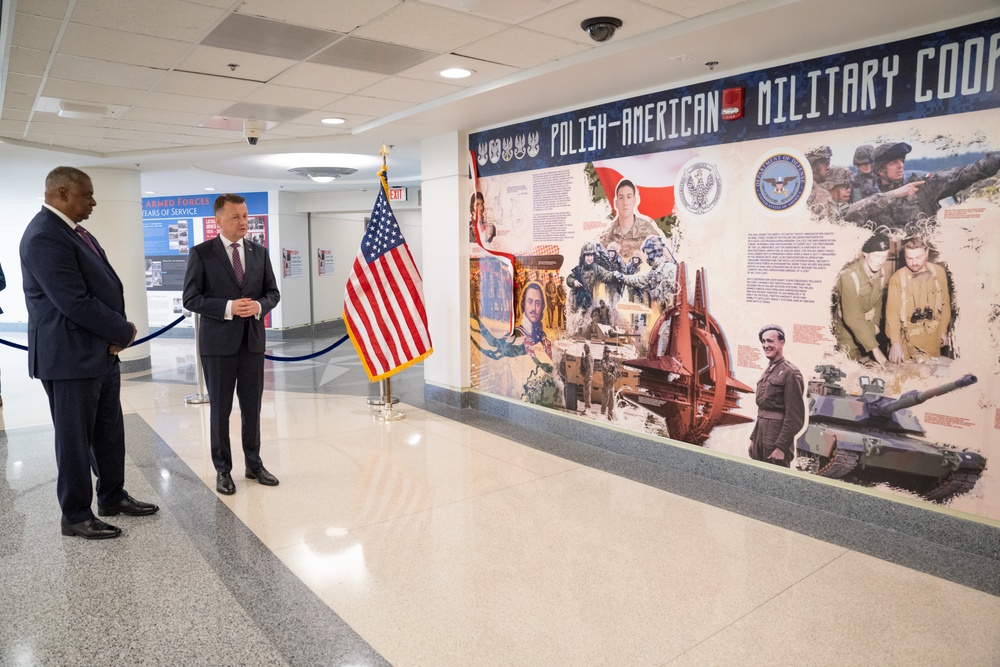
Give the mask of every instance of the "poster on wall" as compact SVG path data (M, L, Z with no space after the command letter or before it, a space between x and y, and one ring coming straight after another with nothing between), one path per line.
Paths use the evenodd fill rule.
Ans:
M150 326L163 326L173 321L183 312L182 293L189 249L198 243L217 237L220 232L214 217L214 202L216 197L212 195L182 195L167 197L147 197L142 200L147 299ZM245 239L268 247L268 230L267 221L268 197L266 192L238 193L246 199L250 216L249 230Z
M283 270L283 277L288 278L297 278L302 277L303 273L302 253L299 249L282 248Z
M334 262L333 251L330 249L317 248L317 276L328 276L332 277L334 273Z
M890 493L1000 520L1000 330L1000 113L1000 19L943 32L726 78L471 134L470 149L478 177L469 201L482 203L478 234L470 234L472 386L480 391L532 403L607 424ZM504 283L497 252L516 256L514 280Z

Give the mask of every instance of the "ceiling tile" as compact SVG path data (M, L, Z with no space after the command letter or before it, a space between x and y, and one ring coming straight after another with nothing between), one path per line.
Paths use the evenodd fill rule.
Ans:
M342 37L341 33L326 31L239 14L231 14L201 41L203 45L296 60L304 59Z
M177 111L134 107L123 113L122 120L166 125L189 126L196 126L205 118L203 113L189 113Z
M525 22L521 26L529 29L591 45L596 44L580 26L582 21L589 18L611 15L622 20L623 25L616 33L613 39L617 42L681 21L682 17L634 0L616 0L610 8L606 0L578 0L573 3L557 9Z
M348 129L360 124L373 120L377 116L349 113L337 113L321 110L308 113L298 118L293 122L281 125L291 127L306 125L323 127L329 130L340 129ZM345 123L333 126L329 125L321 125L321 120L332 116L340 117L344 119Z
M304 88L290 87L272 84L268 84L239 99L244 102L274 105L282 104L283 105L311 109L320 108L332 102L340 97L341 93Z
M336 101L323 109L332 115L350 114L367 115L375 117L381 117L407 109L412 105L405 102L354 95Z
M294 60L206 46L197 46L175 69L190 72L232 77L261 82L268 81L296 64ZM230 65L236 65L235 69Z
M150 93L143 98L137 106L152 109L164 109L206 115L215 115L232 103L227 100L222 100L164 93Z
M5 91L13 93L18 93L30 95L37 95L42 79L41 77L24 75L13 73L9 73L6 80Z
M56 55L49 74L53 78L147 90L156 85L166 74L165 70L140 66L122 64L76 56Z
M461 47L455 52L471 57L527 69L588 49L588 45L518 27L511 27L499 33L494 34Z
M417 104L429 101L433 99L461 91L461 87L446 84L399 77L392 77L365 89L359 92L367 96L392 100L399 100Z
M3 120L20 121L28 121L31 117L33 113L29 110L20 110L8 108L3 108Z
M17 14L21 13L62 20L65 16L69 6L69 0L47 0L44 2L21 2L17 8Z
M747 0L643 0L645 3L670 12L686 18L691 18L707 14L744 3Z
M258 120L280 122L292 120L301 116L311 110L301 108L264 104L253 104L240 102L225 109L217 115L242 118L252 118Z
M210 95L214 99L239 100L262 86L259 82L227 77L192 73L184 71L175 71L166 75L162 81L154 88L156 92L185 95L195 91Z
M238 13L344 33L348 33L397 5L401 4L401 0L366 0L362 2L355 0L296 0L292 2L275 2L271 0L246 0L238 7Z
M89 124L78 120L64 119L52 114L36 114L35 119L31 124L31 134L38 133L52 135L67 135L83 137L102 137L109 131L107 127Z
M505 0L501 3L494 0L421 0L427 3L450 9L467 12L475 15L515 24L575 0Z
M294 66L273 79L270 83L301 88L311 88L340 93L352 93L384 79L385 75L376 73L312 63L303 63Z
M113 105L131 106L140 98L141 92L134 89L115 87L89 83L57 79L49 77L46 81L42 92L43 96L59 99Z
M268 131L268 135L287 137L306 137L310 138L323 137L333 137L348 134L349 130L340 126L325 126L317 124L311 125L283 123L273 129Z
M348 37L310 58L311 62L386 74L394 74L435 57L436 53L388 43L352 37Z
M37 76L41 76L45 73L49 58L49 53L45 51L21 47L16 47L12 46L10 50L9 71L17 73Z
M76 24L70 24L64 34L60 47L60 53L128 64L167 69L171 67L189 50L190 46L184 42L134 34L126 32Z
M6 113L7 109L24 110L30 111L33 107L36 96L16 93L6 91L3 101L4 112Z
M178 0L130 0L126 3L119 0L87 0L75 2L71 21L75 23L144 35L190 42L197 42L208 29L227 14L223 10Z
M6 117L2 120L0 120L0 135L10 137L15 137L20 138L24 133L27 127L27 122L23 120L6 119Z
M11 40L11 45L49 51L54 46L62 24L60 20L54 20L17 12L15 18Z
M503 23L482 19L465 13L446 10L417 2L405 2L355 31L351 35L442 53L447 52L501 30L507 26Z
M439 55L432 60L400 72L400 76L411 79L416 79L465 88L479 85L518 72L518 68L487 61L451 54ZM473 71L473 75L460 79L448 79L440 76L439 72L448 68L465 68Z

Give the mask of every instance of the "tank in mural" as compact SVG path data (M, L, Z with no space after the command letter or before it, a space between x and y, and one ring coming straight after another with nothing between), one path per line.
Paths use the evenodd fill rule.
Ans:
M860 395L849 395L838 381L847 376L834 365L820 365L815 369L821 378L809 381L809 425L798 441L799 467L821 476L863 482L875 479L888 481L890 485L910 491L928 500L940 503L973 489L986 467L986 459L978 452L925 440L926 431L910 409L935 397L975 384L977 377L967 374L951 382L922 391L908 391L898 398L883 395L884 382L879 378L861 377Z
M715 427L750 423L752 419L737 412L742 394L752 393L753 389L733 376L731 355L725 335L708 308L707 278L703 270L697 271L692 300L688 300L686 265L680 262L677 274L677 293L685 298L677 298L674 307L662 313L650 329L646 357L627 360L623 364L639 372L637 386L623 388L622 395L626 400L665 419L670 438L698 445L704 444Z

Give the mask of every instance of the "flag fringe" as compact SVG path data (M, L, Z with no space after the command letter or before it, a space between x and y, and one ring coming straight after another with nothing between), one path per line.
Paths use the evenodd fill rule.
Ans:
M366 374L371 382L376 382L389 377L409 367L426 359L434 351L432 347L417 357L401 364L389 371L378 375L373 375L365 359L361 344L358 342L350 324L346 309L342 314L347 332L354 347L361 361Z

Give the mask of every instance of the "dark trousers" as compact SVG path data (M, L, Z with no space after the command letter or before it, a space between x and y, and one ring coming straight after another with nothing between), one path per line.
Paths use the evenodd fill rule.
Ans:
M120 376L118 359L110 356L105 376L93 378L65 380L43 380L42 384L48 396L55 434L55 449L58 473L57 482L57 494L64 519L72 525L95 518L91 507L94 494L91 469L97 477L96 489L99 506L109 506L121 501L125 497L124 484L125 434L120 399Z
M256 469L263 465L260 456L260 417L264 380L264 354L249 351L245 337L237 354L226 356L201 356L210 402L210 434L212 459L217 472L229 472L233 468L229 426L235 391L240 406L242 443L246 468Z

